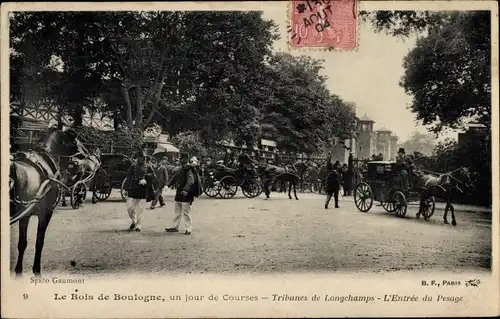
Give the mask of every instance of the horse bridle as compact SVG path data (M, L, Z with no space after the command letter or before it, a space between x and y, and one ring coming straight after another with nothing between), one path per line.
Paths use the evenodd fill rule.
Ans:
M454 187L458 189L461 193L465 193L464 192L458 185L459 184L464 185L466 187L468 187L468 183L465 182L460 180L450 174L454 173L453 172L461 170L463 168L458 168L446 174L446 176L450 178L451 179L455 180L457 183L457 185L454 185Z

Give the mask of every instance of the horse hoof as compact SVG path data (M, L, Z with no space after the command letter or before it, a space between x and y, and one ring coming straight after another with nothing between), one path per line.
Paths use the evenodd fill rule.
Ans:
M453 220L452 223L453 226L456 226L457 224L455 220Z
M41 277L41 275L40 271L33 271L35 277Z
M296 198L294 199L298 200L300 199Z
M420 218L420 213L417 213L416 216L417 219Z
M17 271L16 269L15 273L15 277L17 278L21 278L23 274L22 275L22 271Z
M444 224L448 224L450 223L446 220L444 220Z

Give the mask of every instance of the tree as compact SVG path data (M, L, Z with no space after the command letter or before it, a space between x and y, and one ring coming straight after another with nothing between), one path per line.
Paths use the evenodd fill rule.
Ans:
M375 13L363 13L364 20L372 22L376 32L385 31L396 36L407 36L412 33L418 33L422 35L413 49L404 60L405 74L399 84L413 97L411 109L425 125L432 125L431 130L439 133L444 127L459 128L466 121L472 120L489 126L491 122L491 84L490 61L491 50L490 37L490 11L452 12L380 11Z
M39 50L37 58L28 60L31 66L43 69L50 58L56 56L63 61L64 71L60 72L65 83L75 87L59 86L61 92L66 92L61 99L54 99L59 105L71 110L100 96L105 106L96 106L124 123L129 131L141 131L150 124L157 123L172 134L187 130L204 131L203 138L222 138L233 135L243 139L255 139L256 115L252 85L254 76L262 70L265 57L270 54L272 41L277 37L274 22L262 20L262 14L257 12L74 12L67 13L51 12L23 13L14 14L12 21L13 52L27 57L26 43ZM239 114L237 121L228 121L235 114ZM22 78L22 73L15 71L14 77ZM179 118L183 119L181 125L176 125ZM77 91L78 86L84 86L83 90Z
M349 107L337 96L331 94L325 86L326 78L319 73L322 68L322 61L313 59L306 56L294 57L288 54L279 53L270 58L265 91L268 97L265 103L261 106L263 134L277 141L280 148L286 149L287 151L313 153L317 152L329 144L335 136L342 138L345 133L349 131L354 118L353 110Z
M410 136L407 141L403 142L398 146L404 148L407 154L411 154L415 152L418 152L424 155L428 156L432 155L432 152L435 146L435 137L430 134L423 134L415 130Z

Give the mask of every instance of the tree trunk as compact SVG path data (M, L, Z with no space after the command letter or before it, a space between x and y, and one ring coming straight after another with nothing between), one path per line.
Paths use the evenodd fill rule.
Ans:
M130 130L133 130L134 126L133 124L132 109L130 98L129 94L128 87L126 86L122 83L120 87L121 92L124 99L125 104L126 108L126 117L127 125Z
M161 96L164 85L164 81L165 75L166 72L164 68L161 71L158 82L154 85L155 90L152 105L151 112L145 122L145 126L149 125L151 121L157 110L159 103L161 99Z
M135 87L136 95L136 107L135 126L137 128L142 128L142 127L143 107L141 93L141 87L139 84Z

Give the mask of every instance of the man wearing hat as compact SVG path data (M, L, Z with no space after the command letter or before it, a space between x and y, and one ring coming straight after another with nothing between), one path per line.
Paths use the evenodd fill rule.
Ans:
M406 189L410 188L409 175L409 170L411 170L413 163L411 159L406 154L405 156L405 152L404 148L399 148L398 153L396 158L396 162L402 167L400 173L401 179L402 177L403 188Z
M130 217L132 221L129 230L142 231L142 225L143 215L146 204L154 199L154 192L153 185L156 184L156 179L155 174L151 166L146 163L146 155L142 150L135 153L134 157L137 161L137 163L132 165L128 172L126 188L128 192L128 198L127 200L129 217Z
M194 157L190 159L188 154L184 153L180 157L182 167L178 172L176 178L172 179L168 186L170 187L175 184L176 190L176 194L174 199L175 203L174 209L175 215L172 227L166 229L167 232L178 232L181 223L184 218L185 225L185 235L191 235L192 229L191 206L195 196L198 195L193 193L193 186L200 182L199 176L195 166L198 162L196 158Z

